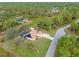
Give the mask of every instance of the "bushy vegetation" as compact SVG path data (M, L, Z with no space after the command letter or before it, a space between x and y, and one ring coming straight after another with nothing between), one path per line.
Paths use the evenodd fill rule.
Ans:
M5 32L4 36L5 42L3 43L6 43L9 48L15 48L11 50L16 51L16 54L20 56L45 56L45 54L47 50L50 43L50 41L49 40L41 39L43 40L38 40L35 42L31 42L27 41L25 42L21 41L23 42L19 41L24 38L19 38L19 40L13 40L18 37L21 32L24 31L28 32L29 31L29 27L33 27L38 29L39 30L45 31L50 34L53 35L54 35L57 29L70 23L71 23L71 27L70 30L74 32L75 32L76 36L77 35L79 34L79 25L75 22L79 17L79 3L50 3L52 2L44 3L22 3L18 2L20 3L0 3L0 33ZM75 37L71 37L65 36L66 37L62 37L58 44L57 56L79 56L78 51L78 45L75 44L76 40ZM27 18L27 19L32 21L33 22L29 24L27 23L21 24L17 22L16 23L16 19L19 17L22 17ZM57 11L53 9L57 8L58 12L54 12ZM38 51L39 48L39 53L35 51ZM17 43L16 41L18 41L18 45ZM0 39L2 39L1 37ZM74 47L75 45L75 49Z
M7 30L5 34L6 34L6 38L8 39L12 39L18 36L18 31L14 28L10 28L12 29Z
M49 30L54 28L54 29L58 27L62 26L69 23L73 20L77 19L79 15L79 9L78 11L79 8L78 3L60 3L62 4L58 3L54 4L56 3L1 3L0 13L1 11L0 16L1 14L0 19L0 31L6 30L7 29L11 27L13 27L17 25L18 25L16 21L15 21L17 17L23 16L24 17L29 19L34 20L39 23L35 24L39 26L37 27L43 28L48 31L49 31ZM55 8L58 7L59 12L52 12L52 9ZM48 23L45 24L45 22L48 22ZM39 20L42 19L41 21ZM48 21L49 19L49 22ZM43 26L40 26L41 25ZM49 28L50 26L50 29Z
M68 35L70 36L66 35L61 38L60 39L58 43L58 45L56 51L56 56L71 57L74 57L79 56L79 46L78 48L79 45L78 40L79 38L75 36L72 36Z
M71 23L71 29L70 27L71 31L72 31L76 34L79 35L79 24L78 23L74 21L74 22Z

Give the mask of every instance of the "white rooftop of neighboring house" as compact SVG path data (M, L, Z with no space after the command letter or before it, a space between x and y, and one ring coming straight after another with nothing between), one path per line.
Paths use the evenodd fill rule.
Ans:
M59 12L59 11L58 7L54 7L53 9L52 7L52 12Z
M27 22L28 20L29 19L24 19L23 22Z
M33 21L26 19L28 18L18 17L16 20L16 22L21 23L27 23L25 22L30 23Z

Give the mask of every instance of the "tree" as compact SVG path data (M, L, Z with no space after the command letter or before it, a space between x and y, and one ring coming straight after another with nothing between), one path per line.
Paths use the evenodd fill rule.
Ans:
M6 38L8 39L12 39L18 35L18 30L17 32L15 28L9 28L11 29L7 30L5 34L6 34Z
M70 50L69 52L66 48L63 47L59 48L58 52L59 51L58 53L60 55L58 56L69 57L71 56Z
M79 29L78 24L74 21L72 22L71 23L71 30L75 32L76 34L79 30L77 29Z
M64 37L60 38L57 48L56 52L57 50L57 56L65 56L65 57L69 56L73 56L75 51L74 51L77 46L75 43L76 43L75 37L69 36L62 36Z
M40 23L37 23L38 28L40 28L48 31L50 29L51 23L49 21L45 20L46 21L43 20L41 21L38 22Z
M64 23L69 23L71 21L72 17L72 13L70 13L68 9L67 9L65 6L61 12L61 16L63 16L63 19Z
M22 31L29 32L30 30L29 26L23 25L17 30L20 32L24 32Z

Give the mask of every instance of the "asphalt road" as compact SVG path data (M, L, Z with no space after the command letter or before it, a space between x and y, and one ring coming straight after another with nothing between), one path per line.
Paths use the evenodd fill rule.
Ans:
M57 45L58 39L64 35L65 33L63 28L59 28L61 29L58 29L54 38L51 43L47 52L46 57L53 57L55 52L55 49Z
M54 57L55 50L59 39L60 38L64 35L65 35L65 31L63 31L71 26L70 24L68 25L63 27L57 30L56 34L55 34L54 38L51 43L46 54L46 57ZM79 21L78 19L77 24Z

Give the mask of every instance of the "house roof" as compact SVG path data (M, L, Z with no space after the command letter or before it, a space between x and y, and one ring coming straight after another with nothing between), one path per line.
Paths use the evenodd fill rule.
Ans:
M23 32L19 35L22 36L24 35L27 34L27 32Z
M32 38L30 33L27 32L23 32L19 35L25 38Z
M29 38L33 40L35 40L37 36L38 32L38 31L33 28L32 27L30 32L22 32L20 35L20 36L28 39Z
M32 37L32 38L36 39L38 32L37 30L33 29L31 29L30 33Z
M17 17L16 22L22 23L27 21L29 19L26 19L22 17L23 18L18 18Z

